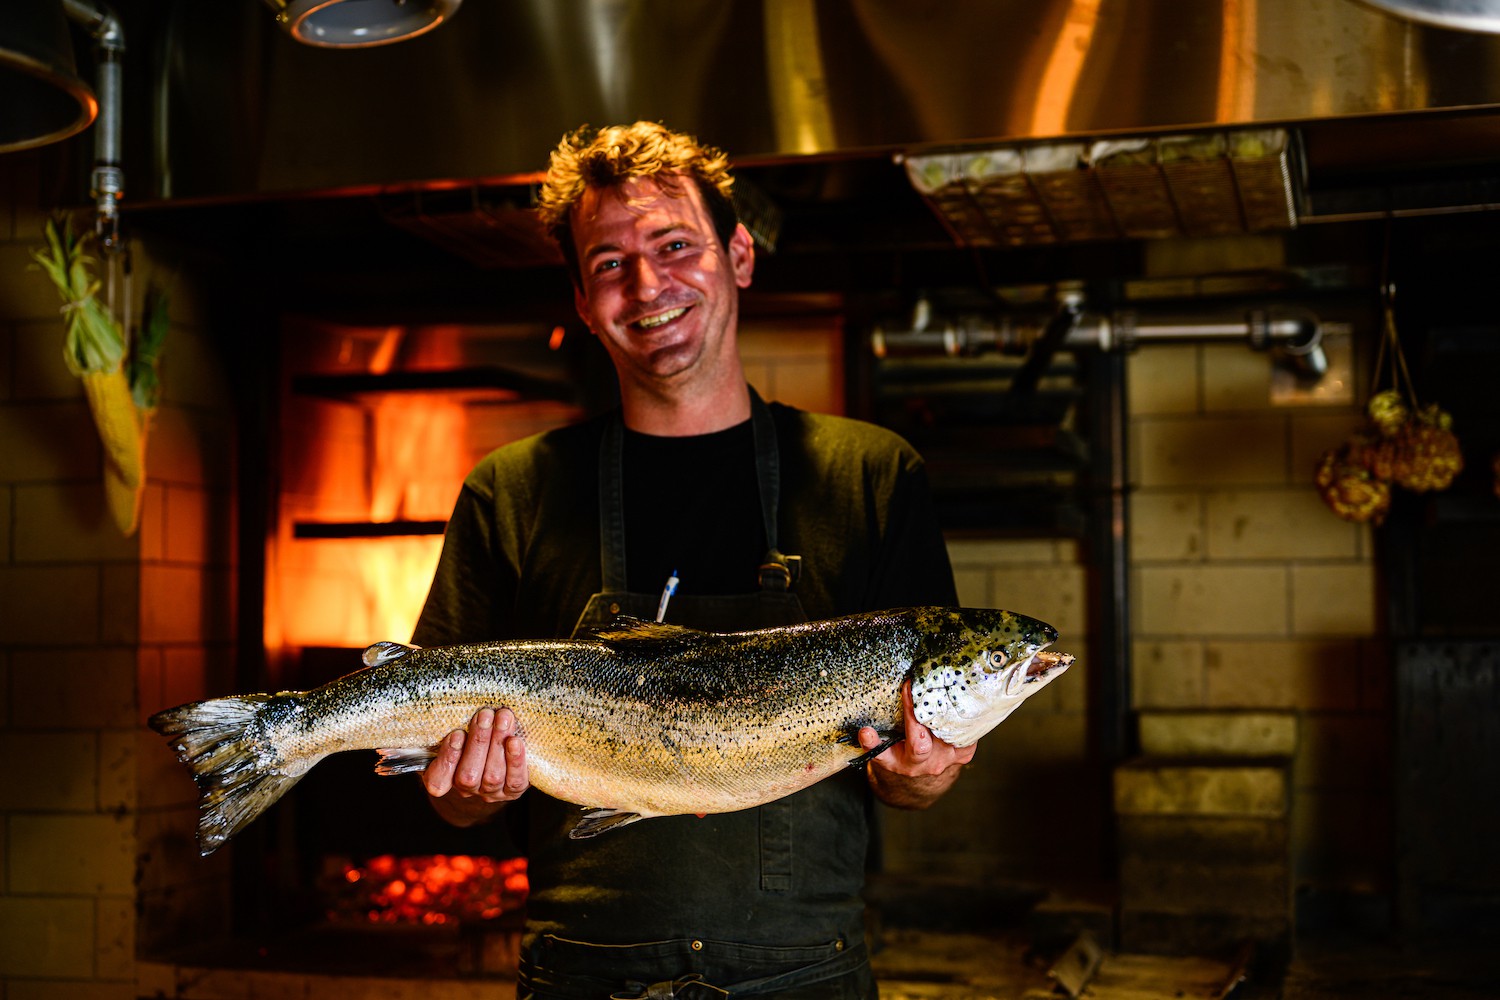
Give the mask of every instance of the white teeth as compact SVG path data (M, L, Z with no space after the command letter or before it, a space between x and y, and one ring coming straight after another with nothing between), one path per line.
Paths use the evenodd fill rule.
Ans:
M676 318L686 312L686 307L669 310L663 313L637 320L636 326L648 329L660 326Z

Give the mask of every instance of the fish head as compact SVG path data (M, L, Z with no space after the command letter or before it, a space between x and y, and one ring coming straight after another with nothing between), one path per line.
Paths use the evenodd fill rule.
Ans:
M917 628L923 636L922 651L913 659L912 696L915 717L941 740L960 747L973 744L998 725L1023 702L1065 671L1074 658L1067 654L1039 654L1059 637L1055 628L1045 622L1013 612L996 609L937 609L918 619Z

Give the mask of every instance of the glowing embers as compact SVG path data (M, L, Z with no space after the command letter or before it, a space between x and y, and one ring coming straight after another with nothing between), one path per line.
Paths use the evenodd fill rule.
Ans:
M442 925L494 920L523 908L529 889L525 858L495 859L481 856L441 855L406 857L380 854L361 866L344 859L329 858L323 879L328 921L343 924L368 923L407 925Z

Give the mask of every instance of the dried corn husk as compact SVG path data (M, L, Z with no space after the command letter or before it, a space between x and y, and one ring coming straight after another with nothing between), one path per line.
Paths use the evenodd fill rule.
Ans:
M145 440L141 418L136 408L125 373L119 370L108 373L84 373L81 379L105 452L105 476L106 496L112 516L120 530L127 536L134 532L139 522L140 505L144 484L144 450Z
M127 338L121 324L97 298L100 283L91 274L97 261L84 249L89 236L75 236L68 221L49 220L45 229L46 247L31 254L39 267L49 276L63 301L65 364L81 381L104 451L103 476L107 506L117 527L128 537L138 528L145 480L144 460L146 429L131 377L143 364L150 377L142 388L152 408L155 404L155 364L165 326L164 306L158 323L154 315L146 324L152 330L148 353L143 359L139 352L127 357Z

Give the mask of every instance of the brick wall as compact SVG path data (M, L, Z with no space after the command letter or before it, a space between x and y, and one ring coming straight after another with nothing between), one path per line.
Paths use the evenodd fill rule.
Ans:
M147 489L140 531L127 539L115 528L103 504L100 445L78 382L63 366L59 298L41 273L26 270L65 166L53 148L0 156L0 749L11 763L0 786L0 995L9 1000L133 998L137 945L162 935L153 915L183 911L179 898L163 909L162 900L190 892L219 904L196 907L195 922L222 906L222 882L201 881L202 867L168 869L195 851L159 833L167 809L185 810L196 795L156 738L140 726L145 714L204 691L226 662L232 636L231 430L222 375L207 348L186 281L173 280L174 310L163 362L164 399L150 430ZM134 292L137 310L149 278L166 272L137 247Z
M1143 347L1128 360L1131 436L1134 707L1140 709L1291 710L1299 719L1292 812L1294 871L1300 884L1351 889L1380 888L1388 862L1388 688L1370 530L1335 518L1318 499L1310 480L1317 455L1343 438L1358 419L1355 405L1279 406L1271 402L1269 360L1238 345Z

